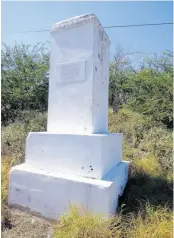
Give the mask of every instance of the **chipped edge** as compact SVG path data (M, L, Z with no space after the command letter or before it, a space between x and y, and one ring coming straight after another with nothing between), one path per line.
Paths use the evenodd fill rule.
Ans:
M103 35L108 45L110 45L110 41L108 36L103 27L98 19L95 14L91 13L93 14L87 14L78 16L64 20L54 24L50 31L51 33L52 34L73 28L79 27L83 25L91 22L94 23Z

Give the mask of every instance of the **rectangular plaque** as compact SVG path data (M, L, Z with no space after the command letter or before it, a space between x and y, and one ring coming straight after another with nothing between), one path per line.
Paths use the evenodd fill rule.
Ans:
M58 83L70 83L84 81L85 79L85 60L83 61L71 62L59 64L56 65L57 76L58 78Z

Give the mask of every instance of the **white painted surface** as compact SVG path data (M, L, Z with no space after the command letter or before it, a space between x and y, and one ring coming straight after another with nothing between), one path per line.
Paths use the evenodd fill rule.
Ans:
M103 134L81 135L72 135L60 134L44 132L30 132L27 138L25 162L30 165L40 169L45 169L51 172L63 172L81 176L89 177L94 178L102 178L106 174L113 168L122 161L122 134L118 133L114 134Z
M70 204L82 205L93 214L101 214L107 216L112 215L115 213L118 203L118 196L121 195L127 181L127 176L128 162L122 162L103 180L91 179L75 176L60 174L55 174L33 168L26 164L19 165L12 168L10 175L10 182L8 202L9 205L17 205L48 218L58 219L65 211L69 210Z
M10 174L9 193L8 201L9 205L17 205L48 218L58 219L69 207L70 203L78 205L82 205L92 213L99 213L107 216L115 213L116 208L118 204L118 196L122 194L128 177L128 162L122 162L122 135L118 133L116 134L108 134L108 92L109 70L109 47L110 43L107 35L97 18L92 14L78 17L55 24L51 30L52 40L50 64L50 68L48 118L47 132L37 133L39 132L30 133L27 139L25 164L13 167Z
M52 38L50 64L49 94L48 105L48 121L47 128L48 132L54 132L66 134L82 134L103 133L108 132L108 98L109 52L109 45L110 43L107 36L99 22L93 14L82 16L71 19L55 24L51 32Z
M92 115L93 113L93 127L97 134L97 132L98 132L102 133L108 130L108 99L109 77L109 50L108 43L102 31L95 27L94 30L94 64L95 68L94 73L93 79L94 77L93 84L93 98L94 98L92 110L93 110Z
M85 75L86 67L86 61L84 60L82 61L70 62L61 64L57 64L56 66L57 80L57 86L60 82L60 84L65 83L71 83L82 82L86 80L86 73Z

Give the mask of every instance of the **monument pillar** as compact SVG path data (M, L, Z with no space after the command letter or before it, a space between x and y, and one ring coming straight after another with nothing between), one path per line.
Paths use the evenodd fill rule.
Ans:
M108 133L108 97L109 75L109 39L98 19L93 13L81 16L75 17L55 24L51 30L52 40L51 46L49 87L47 132L30 132L26 141L25 163L17 166L13 167L10 173L9 195L8 200L9 205L30 209L31 212L38 213L45 217L49 218L58 219L63 213L69 209L70 203L80 205L82 205L92 213L99 213L108 216L114 214L118 204L118 198L122 193L127 181L128 175L128 162L122 161L122 134L118 133Z
M109 48L110 42L108 37L103 28L98 20L92 13L88 15L82 16L63 21L55 24L51 30L52 39L50 65L49 95L48 104L48 132L52 132L74 134L84 134L103 133L108 132L108 94L109 72Z

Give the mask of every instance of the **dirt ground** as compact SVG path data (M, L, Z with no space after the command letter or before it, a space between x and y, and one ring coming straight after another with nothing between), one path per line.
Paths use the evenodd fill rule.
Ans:
M4 238L51 238L53 233L53 231L54 223L37 217L25 212L20 211L16 209L12 208L13 209L7 209L8 216L9 218L5 220L1 219L1 232L2 230L1 237Z

